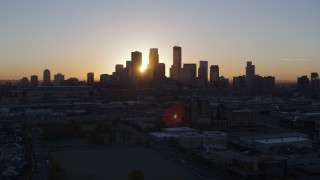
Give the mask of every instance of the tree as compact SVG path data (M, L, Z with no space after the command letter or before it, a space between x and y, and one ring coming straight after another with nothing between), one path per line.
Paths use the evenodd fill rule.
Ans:
M128 175L128 180L144 180L144 175L142 171L138 170L135 170L131 171Z

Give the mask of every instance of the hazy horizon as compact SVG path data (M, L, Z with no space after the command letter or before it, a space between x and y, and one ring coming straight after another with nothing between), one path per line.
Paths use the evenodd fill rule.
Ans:
M43 69L50 69L52 75L59 73L65 74L66 78L76 77L84 81L88 72L94 72L97 80L100 74L111 74L116 64L123 64L130 59L131 51L142 51L144 66L148 61L149 48L158 48L160 61L166 65L166 75L169 76L169 69L172 64L172 47L178 45L182 47L182 63L195 63L199 64L199 60L207 60L209 65L220 65L220 75L229 78L245 74L246 61L252 61L256 68L256 74L264 76L270 75L275 76L277 80L286 80L295 81L298 76L306 75L310 76L310 72L320 72L320 53L318 49L320 45L320 24L318 23L320 15L320 1L313 0L307 1L292 0L276 1L234 1L230 0L218 1L206 0L202 1L176 0L149 1L145 0L130 1L126 0L110 1L89 1L79 0L43 2L34 0L26 2L13 0L0 2L0 62L0 80L19 79L33 75L38 75L42 80Z

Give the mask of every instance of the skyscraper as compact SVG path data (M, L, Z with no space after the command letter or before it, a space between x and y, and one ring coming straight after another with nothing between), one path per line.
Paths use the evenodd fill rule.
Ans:
M63 81L65 80L65 76L63 74L59 73L55 75L54 76L54 81L53 82L54 86L61 86Z
M303 92L307 92L309 90L310 86L310 82L307 76L300 76L302 77L298 77L297 80L297 87L298 91Z
M32 75L31 78L31 85L36 86L38 86L38 76L36 75Z
M191 63L189 64L184 64L182 69L181 69L179 74L180 74L179 80L182 82L190 85L194 83L192 82L195 82L196 78L197 65L195 64Z
M139 77L140 73L140 69L142 65L142 53L137 51L133 52L131 52L131 67L132 71L131 74L134 80L135 78L135 80Z
M46 69L45 69L43 73L43 85L44 85L46 86L51 85L51 77L50 70Z
M94 84L94 73L90 72L88 73L87 74L87 85L89 86L93 86Z
M311 75L311 80L316 79L320 78L319 77L317 72L312 72Z
M200 65L198 69L198 76L200 79L204 79L207 83L208 75L208 61L200 61L199 65L200 63Z
M182 58L182 52L181 47L177 46L174 46L173 49L173 66L181 68Z
M210 68L210 82L211 84L218 81L219 79L219 66L217 65L211 65Z
M253 63L251 61L247 61L246 71L246 75L245 84L246 88L250 91L248 92L252 92L253 88L254 84L253 86L255 75L255 66L251 64Z
M149 65L148 67L151 78L155 77L154 76L154 73L155 69L159 63L159 58L158 49L156 48L150 48L149 57Z
M163 63L159 63L155 66L154 73L154 79L157 80L163 80L165 77L165 64Z
M118 74L122 73L121 72L124 68L125 67L121 64L117 64L115 67L115 72Z
M254 64L253 66L251 61L247 61L246 72L246 80L249 80L250 81L254 78L255 74L255 66Z
M174 80L179 80L179 74L181 69L182 53L181 47L177 46L174 46L173 49L173 64L170 69L170 78Z

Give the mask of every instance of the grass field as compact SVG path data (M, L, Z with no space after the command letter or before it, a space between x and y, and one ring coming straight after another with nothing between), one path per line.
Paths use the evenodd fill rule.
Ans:
M128 173L134 170L141 170L144 174L145 180L175 180L179 177L182 177L186 180L202 179L200 177L186 170L177 162L172 161L155 151L154 150L136 146L132 147L108 147L100 149L84 150L75 150L52 152L52 158L60 163L62 170L60 174L61 179L68 180L126 180L128 179Z

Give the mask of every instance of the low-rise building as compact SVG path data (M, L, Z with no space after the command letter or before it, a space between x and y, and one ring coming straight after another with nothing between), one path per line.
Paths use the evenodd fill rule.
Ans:
M293 149L311 148L312 146L312 141L306 137L306 135L298 133L283 133L279 134L268 134L252 136L246 136L240 137L240 141L241 140L246 144L261 152L276 152L284 150Z

